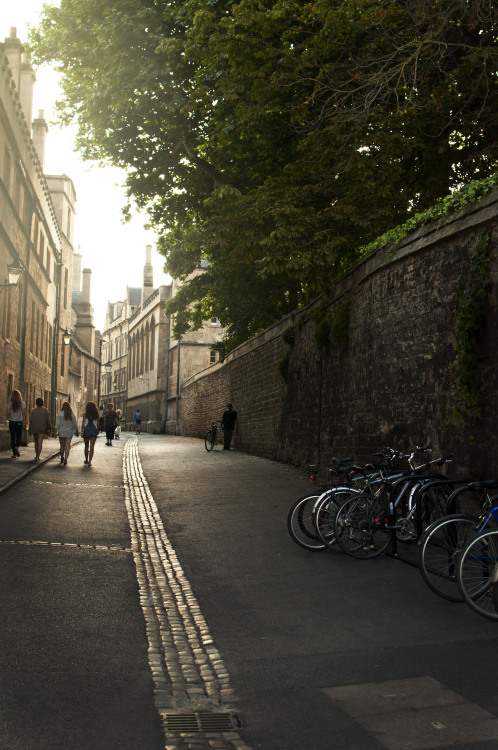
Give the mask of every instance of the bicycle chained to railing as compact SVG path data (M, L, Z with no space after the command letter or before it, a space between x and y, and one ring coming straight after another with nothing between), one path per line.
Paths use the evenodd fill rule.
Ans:
M219 434L221 426L221 420L212 420L208 423L212 425L205 436L205 447L208 452L213 450L217 444L220 444L219 438Z
M417 448L407 458L411 470L398 477L383 476L376 486L369 485L368 491L345 499L340 506L333 511L332 517L326 525L317 507L315 518L315 527L320 538L332 549L339 547L342 551L357 559L370 559L378 556L390 549L392 555L397 555L397 542L417 542L416 517L416 496L420 487L441 475L424 473L436 465L442 466L452 460L451 456L442 456L417 466L414 461L417 455L427 452L428 448ZM446 513L447 503L450 492L448 486L433 491L430 504L426 497L425 514L426 525Z
M318 490L300 498L291 506L287 519L288 530L293 540L300 546L311 551L338 548L332 546L330 538L324 541L315 528L315 519L318 514L323 520L324 534L326 525L331 530L334 513L344 499L372 488L386 476L402 476L406 471L397 465L406 459L407 455L386 446L382 452L377 452L373 457L382 459L380 463L371 463L361 466L354 464L352 457L342 458L334 457L328 471L327 479ZM310 478L315 480L316 475Z

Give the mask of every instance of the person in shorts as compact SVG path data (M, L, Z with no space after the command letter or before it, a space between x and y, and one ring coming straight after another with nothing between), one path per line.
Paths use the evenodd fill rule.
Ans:
M94 402L89 402L86 406L83 421L82 432L85 446L84 450L85 456L84 464L91 468L96 439L99 433L100 427L100 416L98 408Z
M44 436L50 433L52 426L50 416L48 411L44 406L44 400L40 397L36 399L36 407L30 412L29 427L28 431L34 437L35 461L39 461L43 443Z

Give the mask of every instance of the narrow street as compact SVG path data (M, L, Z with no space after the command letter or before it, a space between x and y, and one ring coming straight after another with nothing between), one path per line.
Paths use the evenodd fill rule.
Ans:
M73 446L67 468L51 457L57 443L47 440L42 464L15 485L7 484L33 468L31 447L21 449L20 460L0 453L0 521L0 749L7 750L325 750L340 748L359 750L449 748L492 750L498 741L498 674L494 664L498 635L496 626L463 606L439 599L426 588L416 568L387 557L359 562L331 552L306 553L291 541L285 523L290 504L310 489L307 480L292 468L235 452L205 451L202 440L125 433L109 448L99 438L92 469L83 465L83 443Z

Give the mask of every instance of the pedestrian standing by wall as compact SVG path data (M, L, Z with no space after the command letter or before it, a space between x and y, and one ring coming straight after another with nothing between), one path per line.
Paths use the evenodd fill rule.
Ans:
M60 446L60 458L61 464L67 465L71 444L71 442L73 435L79 436L77 422L71 406L68 402L64 402L62 406L62 410L57 416L56 423L56 427L59 438Z
M43 443L44 436L50 432L52 428L51 419L48 411L44 406L44 400L40 397L36 399L36 407L30 412L29 427L29 433L33 435L34 441L35 457L34 461L39 461Z
M85 457L84 464L91 468L96 439L99 433L100 423L100 416L98 408L94 402L89 402L86 406L83 419L82 430L84 441L84 449Z
M139 435L141 430L141 426L142 416L138 408L134 415L135 432L136 431Z
M231 403L227 405L227 409L224 413L221 421L224 434L224 450L230 450L231 442L237 418L237 412L233 408Z
M19 457L20 454L18 449L21 441L23 424L25 424L26 416L26 405L22 398L20 391L16 389L13 390L7 406L6 415L9 422L9 428L11 439L11 445L13 457Z
M105 427L106 433L106 446L112 446L112 441L114 437L116 424L117 424L117 415L115 411L112 403L108 403L104 416Z
M100 432L105 432L104 411L104 406L100 404L99 411L99 422Z

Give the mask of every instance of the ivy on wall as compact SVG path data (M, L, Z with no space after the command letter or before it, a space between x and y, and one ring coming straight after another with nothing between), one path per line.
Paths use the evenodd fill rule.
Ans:
M320 307L316 308L312 316L315 328L314 333L314 339L315 345L319 348L327 347L331 342L343 349L347 348L349 340L349 329L350 307L349 299L340 304L332 317L326 317Z
M447 413L448 420L453 417L460 421L467 428L480 417L480 380L478 364L478 337L483 325L485 308L492 285L489 257L491 245L489 236L484 232L475 241L471 247L467 258L457 282L457 303L454 313L454 322L452 331L454 338L454 358L449 367L452 374L452 384Z
M442 221L472 203L476 202L485 195L498 187L498 172L485 179L472 181L461 189L439 200L428 209L413 216L406 222L388 231L366 246L360 249L360 253L363 258L388 243L394 243L391 252L395 251L397 243L404 239L408 234L421 226L429 224L435 221Z

